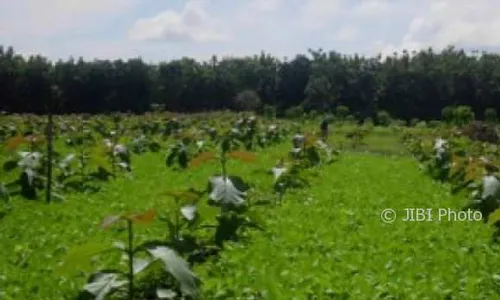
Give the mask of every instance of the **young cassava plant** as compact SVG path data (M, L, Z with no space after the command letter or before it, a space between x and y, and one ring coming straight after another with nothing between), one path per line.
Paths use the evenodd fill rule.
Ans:
M247 202L247 193L249 189L249 185L241 177L229 175L227 169L227 161L231 158L240 160L244 162L252 162L256 160L255 155L249 152L235 151L229 152L232 144L232 136L228 133L221 142L221 151L219 157L214 153L208 152L202 153L197 157L191 161L190 166L198 166L201 164L218 158L221 168L221 174L214 174L209 178L208 187L208 192L209 204L220 208L220 212L217 216L217 225L213 225L215 232L214 240L216 245L221 248L223 247L223 242L229 240L237 240L239 230L246 228L255 228L262 229L259 224L255 221L254 215Z
M88 282L83 288L82 294L89 294L98 299L104 299L112 294L119 299L144 299L141 295L146 292L137 289L137 280L148 276L150 272L154 272L160 268L164 274L170 277L172 281L168 281L156 287L156 298L164 299L163 295L181 295L195 299L199 296L200 279L191 271L187 262L183 259L172 249L164 244L148 241L138 245L134 245L134 226L140 224L150 224L155 218L155 210L150 210L144 213L130 213L105 217L100 226L105 229L122 224L126 226L127 237L125 243L117 243L111 247L105 244L91 243L72 249L63 264L57 271L61 274L86 266L90 259L98 255L110 255L117 252L123 254L125 259L125 267L118 266L114 268L99 270L91 275ZM176 284L168 284L172 282Z
M203 220L198 211L197 205L204 192L199 192L192 189L188 191L176 192L169 192L165 194L175 200L165 214L161 215L159 219L167 224L168 228L168 245L183 256L185 255L190 263L205 261L206 257L219 253L219 247L214 247L210 244L199 239L196 234L198 230L205 229L211 227L203 224Z

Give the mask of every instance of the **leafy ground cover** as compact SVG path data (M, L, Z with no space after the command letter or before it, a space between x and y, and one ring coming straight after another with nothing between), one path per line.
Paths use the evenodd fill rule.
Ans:
M229 139L222 139L208 146L198 157L191 161L185 159L186 151L193 154L201 140L185 145L185 135L163 139L157 128L142 126L149 138L136 138L129 146L139 153L132 156L132 172L118 172L115 179L97 184L100 189L97 193L65 192L65 202L55 201L49 204L21 199L19 195L13 196L0 216L0 236L3 252L0 258L0 299L84 299L79 292L87 280L89 273L99 267L116 268L117 256L94 261L89 265L78 265L73 273L61 271L61 264L76 246L92 243L105 244L127 240L127 230L104 230L99 226L104 217L125 212L144 212L156 209L155 219L146 214L136 218L154 222L148 226L134 225L133 245L160 240L167 241L172 238L172 222L165 222L164 215L179 215L179 208L169 192L206 189L208 178L221 172L221 162L229 159L222 169L223 174L240 176L253 187L247 197L249 212L234 214L209 204L206 197L197 204L197 223L242 220L248 215L265 230L242 230L238 242L226 242L219 253L203 263L195 263L192 268L202 282L202 297L208 299L497 299L500 283L498 245L492 242L493 229L482 222L401 222L405 208L449 208L457 211L464 207L465 199L462 194L451 195L449 184L436 181L420 170L419 162L406 154L401 137L409 132L430 143L437 133L428 128L382 127L346 125L333 127L331 141L342 154L330 164L323 163L325 149L320 142L315 146L310 136L293 135L295 129L314 133L317 122L305 120L280 126L287 138L278 142L268 143L276 137L272 123L256 128L249 119L230 129L245 142L234 152L224 152L220 162L215 156ZM313 147L321 152L319 164L307 167L295 175L289 170L276 182L270 170L275 165L275 175L285 170L278 161L291 152L290 133L294 144L303 144L297 153L305 153L307 158L302 163L316 160ZM281 202L276 194L277 182L291 184L304 173L310 183L304 189L287 190ZM65 156L72 152L64 143L75 134L62 132L54 144ZM392 224L383 223L379 215L386 207L396 210L400 217ZM239 190L210 198L238 203ZM197 239L210 239L214 231L202 228L196 232ZM91 154L89 167L107 166L109 162L97 160ZM142 293L140 299L168 299L169 291L149 297ZM125 136L129 138L137 134L138 129L127 123ZM116 161L112 154L105 157L129 169L128 160ZM150 278L137 277L136 286L147 285ZM1 181L15 179L18 173L10 173L9 178L4 177ZM91 146L84 146L81 153L90 152ZM231 230L237 223L219 227ZM197 125L211 135L212 129ZM160 147L161 151L138 151ZM0 157L4 167L8 155ZM165 146L169 150L168 158L165 162ZM184 216L193 214L189 207ZM167 122L167 129L177 124Z
M407 207L457 208L461 205L460 198L450 196L446 187L434 182L419 171L416 163L411 158L379 156L364 154L343 155L341 160L321 170L310 188L288 196L279 207L264 207L259 210L267 232L251 234L248 240L228 246L217 260L195 267L195 272L204 280L203 289L206 299L271 299L338 298L432 299L450 297L460 299L494 299L499 284L497 275L500 263L497 246L491 243L491 230L481 222L398 222L389 225L381 222L379 214L383 208L403 209ZM148 153L134 160L135 167L134 180L125 177L109 184L98 194L87 196L79 194L71 195L67 203L46 205L27 201L14 203L15 209L2 222L1 238L5 254L0 257L2 268L0 277L6 299L36 298L41 299L74 299L75 293L87 278L58 276L54 272L65 251L74 245L94 240L116 240L118 236L103 233L98 227L99 222L105 215L128 210L144 210L154 207L168 210L172 200L162 197L162 193L172 187L178 188L204 185L206 177L214 171L212 166L205 166L192 173L180 174L157 163L160 158L158 154ZM233 168L239 174L244 175L261 187L258 192L265 196L271 186L262 166L272 164L286 146L282 146L259 154L259 163L249 166L233 162ZM157 222L152 226L138 229L137 238L142 239L165 235L165 224ZM205 215L216 212L207 206L202 208Z
M491 243L492 230L480 222L403 222L400 218L392 224L381 223L380 212L386 208L392 208L401 213L404 208L411 207L441 208L446 207L459 210L463 200L450 195L446 187L436 183L421 173L414 161L405 157L378 156L363 154L343 155L341 160L325 169L309 191L297 194L283 204L278 210L265 211L268 231L265 235L255 235L249 245L236 244L229 250L223 253L220 260L200 268L201 276L207 279L205 286L210 298L231 299L246 299L250 297L272 299L497 299L499 258L498 246Z

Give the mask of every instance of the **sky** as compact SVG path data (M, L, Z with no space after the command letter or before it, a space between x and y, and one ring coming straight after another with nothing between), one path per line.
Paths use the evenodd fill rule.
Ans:
M200 60L208 60L212 55L223 56L241 56L257 54L264 51L280 58L304 54L310 49L334 50L345 54L386 55L406 49L411 51L430 47L439 50L451 44L460 48L500 52L500 0L260 0L14 0L0 0L0 45L13 46L16 52L27 55L40 54L54 60L80 56L86 59L109 59L141 57L150 62L166 61L187 56Z

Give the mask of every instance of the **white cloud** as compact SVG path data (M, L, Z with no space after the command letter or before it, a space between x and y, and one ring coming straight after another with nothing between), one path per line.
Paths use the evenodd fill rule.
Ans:
M0 33L3 36L10 36L17 37L20 35L35 36L52 36L77 30L84 30L96 26L96 22L92 20L99 19L101 22L103 17L110 18L122 13L126 10L131 8L136 4L136 0L42 0L22 0L12 1L0 0L2 10L0 13Z
M182 11L178 12L171 10L167 10L158 14L154 17L141 19L137 20L129 32L129 37L133 40L145 41L145 40L168 41L172 41L176 42L185 41L208 42L213 41L222 41L229 38L219 27L216 21L206 11L204 7L205 2L199 1L191 1L186 3Z
M398 44L387 44L384 48L384 52L393 52L395 48L399 50L406 49L410 50L431 47L441 49L449 45L455 45L459 47L500 47L500 31L496 30L500 25L500 3L496 0L476 0L471 2L463 0L444 0L436 1L428 0L422 3L423 10L418 12L411 22L409 23L407 31Z
M251 0L250 3L250 7L251 7L259 11L269 12L271 11L275 11L280 8L283 3L283 0Z
M353 11L355 15L362 16L362 17L375 16L386 13L390 11L390 5L388 1L386 0L363 0L362 3L355 7Z
M334 37L333 35L335 41L351 41L355 40L358 36L359 32L358 28L350 26L345 26L347 27L343 27L334 33Z
M302 10L302 18L303 26L307 28L314 29L319 29L324 27L329 24L334 16L342 10L343 6L345 0L302 0L306 2L304 2Z
M178 1L132 0L0 0L0 43L14 46L15 50L22 53L40 53L54 59L80 55L90 59L94 57L115 58L141 55L146 59L160 60L183 56L204 57L224 53L238 55L257 53L261 50L280 56L307 52L307 48L320 48L347 53L359 52L370 55L380 52L391 54L396 50L409 50L427 48L431 46L437 50L451 44L461 47L484 49L500 48L500 9L500 0L475 0L471 2L463 0L315 0L196 0ZM189 42L199 42L194 48ZM174 8L181 2L182 8ZM145 41L159 41L151 44ZM178 43L162 43L168 41Z

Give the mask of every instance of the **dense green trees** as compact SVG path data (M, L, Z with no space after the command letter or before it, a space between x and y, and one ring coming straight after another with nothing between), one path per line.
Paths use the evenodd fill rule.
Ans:
M359 119L376 118L379 111L386 111L391 117L405 120L418 119L425 120L441 118L443 109L448 106L469 106L477 119L483 119L486 108L500 111L500 60L500 55L487 53L467 55L464 51L450 47L438 53L430 49L414 53L403 52L384 59L377 57L368 58L356 55L348 56L332 51L310 50L308 55L298 55L290 60L281 60L265 53L251 57L220 59L214 56L210 61L200 62L187 58L151 65L139 59L82 61L82 59L52 62L40 56L25 58L15 53L11 47L7 48L0 47L0 110L11 112L24 112L45 113L53 100L56 113L129 111L139 113L149 110L153 103L164 104L166 109L171 111L188 112L227 109L233 108L236 96L244 90L247 96L252 91L257 92L259 108L274 106L280 116L288 109L300 105L306 110L340 112L336 109L341 106Z

